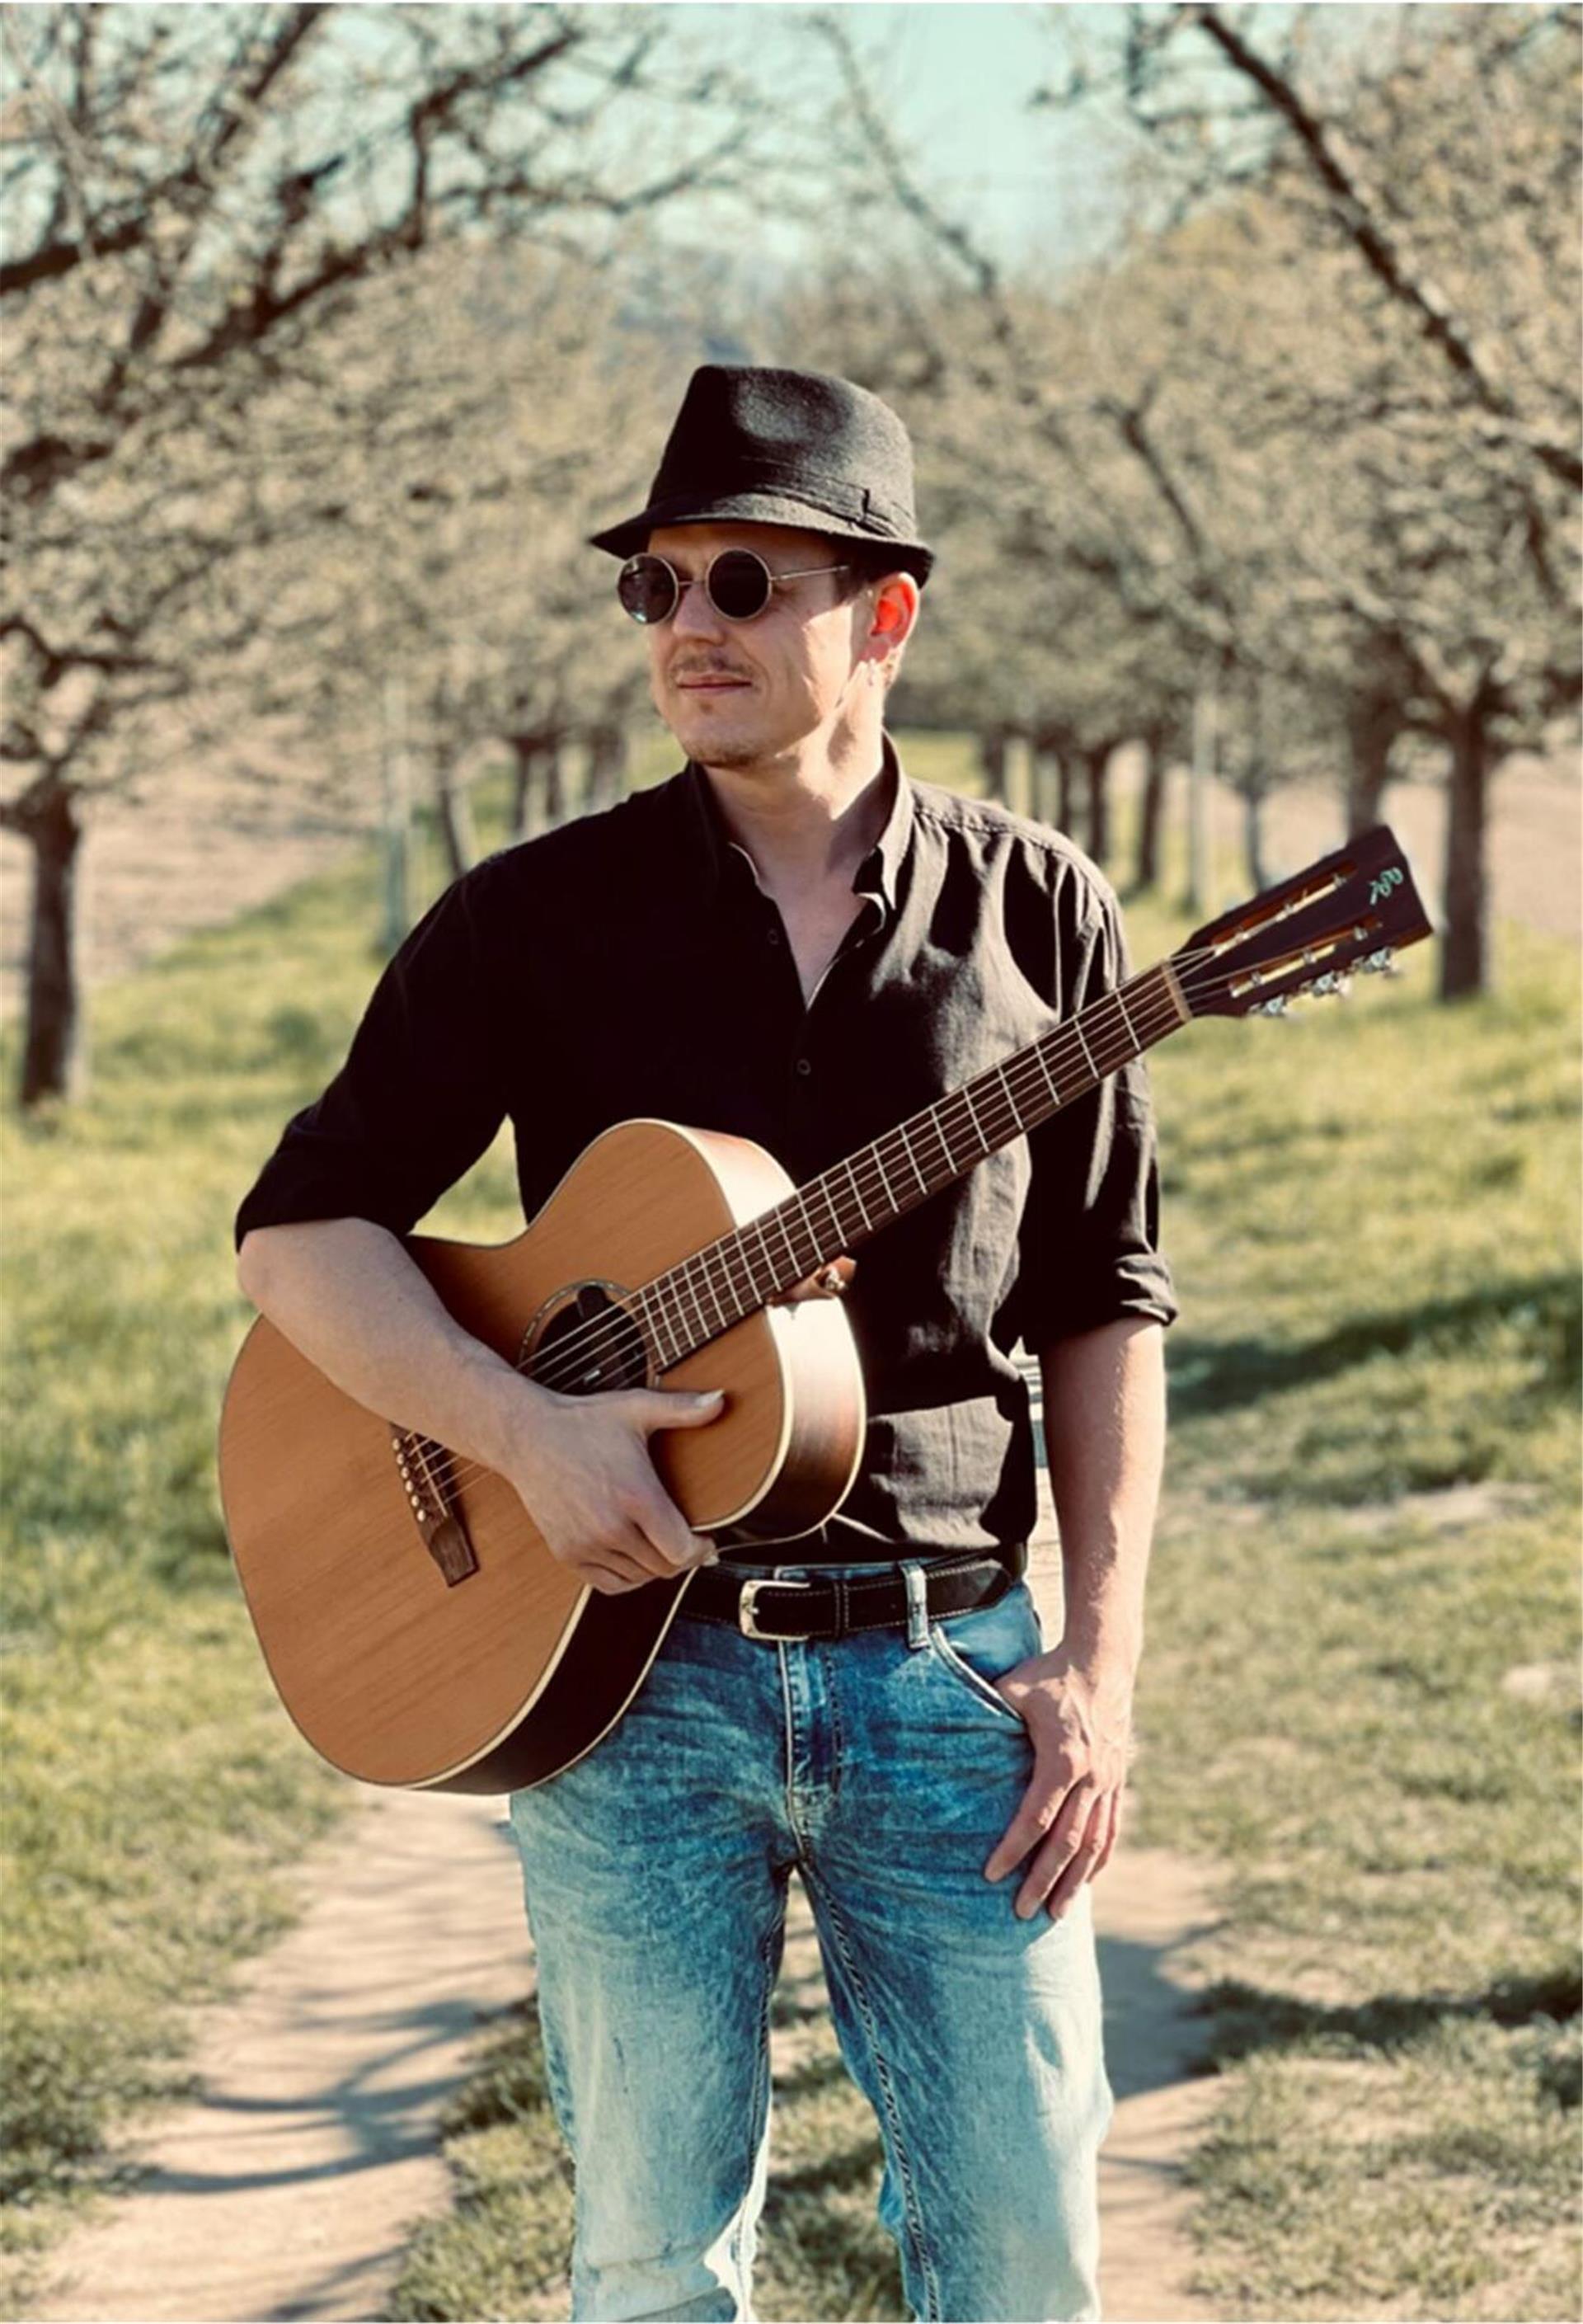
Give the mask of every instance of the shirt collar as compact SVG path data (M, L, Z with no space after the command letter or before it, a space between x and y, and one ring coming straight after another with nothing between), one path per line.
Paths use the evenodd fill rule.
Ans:
M900 871L912 836L915 793L888 733L882 734L882 767L891 784L889 811L879 839L857 868L851 882L852 892L879 894L890 914L895 915ZM690 839L702 856L706 887L712 895L733 871L733 858L757 881L757 872L749 852L732 836L706 772L697 762L688 761L680 776Z

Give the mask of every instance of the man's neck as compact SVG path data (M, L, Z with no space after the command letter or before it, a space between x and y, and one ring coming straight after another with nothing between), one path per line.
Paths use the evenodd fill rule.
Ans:
M746 767L703 768L729 831L752 859L764 887L779 899L793 901L812 897L829 888L849 888L852 874L877 843L888 819L894 794L886 769L882 739L875 738L869 753L847 752L840 762L829 756Z

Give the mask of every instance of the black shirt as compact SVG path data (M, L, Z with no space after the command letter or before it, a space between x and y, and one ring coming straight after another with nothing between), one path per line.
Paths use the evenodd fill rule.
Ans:
M646 1114L758 1140L800 1185L1120 982L1127 969L1115 896L1081 852L1047 827L906 776L887 738L889 819L851 883L865 902L806 1005L781 916L724 823L707 775L695 764L658 787L490 857L452 885L415 928L380 979L340 1074L290 1126L240 1210L235 1230L354 1214L405 1236L511 1119L525 1220L532 1217L588 1141L616 1120ZM1020 1342L1031 1351L1128 1314L1170 1322L1176 1312L1157 1239L1157 1176L1146 1073L1137 1061L863 1243L846 1302L863 1367L870 1421L861 1471L838 1516L786 1555L805 1563L953 1554L1026 1541L1036 1513L1028 1390L1010 1352Z

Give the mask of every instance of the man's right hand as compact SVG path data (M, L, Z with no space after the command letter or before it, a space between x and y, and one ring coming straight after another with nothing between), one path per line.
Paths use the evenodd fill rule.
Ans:
M658 1428L705 1425L724 1409L722 1393L635 1388L574 1397L534 1385L536 1408L529 1428L513 1432L512 1457L503 1469L553 1554L602 1594L619 1594L658 1578L673 1579L714 1559L718 1553L711 1537L693 1531L660 1481L649 1452L649 1437Z

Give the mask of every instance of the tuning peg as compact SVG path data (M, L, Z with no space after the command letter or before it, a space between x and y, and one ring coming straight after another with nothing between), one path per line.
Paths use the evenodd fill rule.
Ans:
M1345 997L1350 987L1351 979L1347 973L1337 972L1326 972L1315 980L1309 989L1315 997Z
M1290 995L1281 994L1256 1004L1251 1013L1261 1014L1270 1017L1279 1017L1289 1013Z
M1388 974L1397 973L1394 964L1394 949L1387 946L1379 949L1361 960L1359 966L1364 973Z

